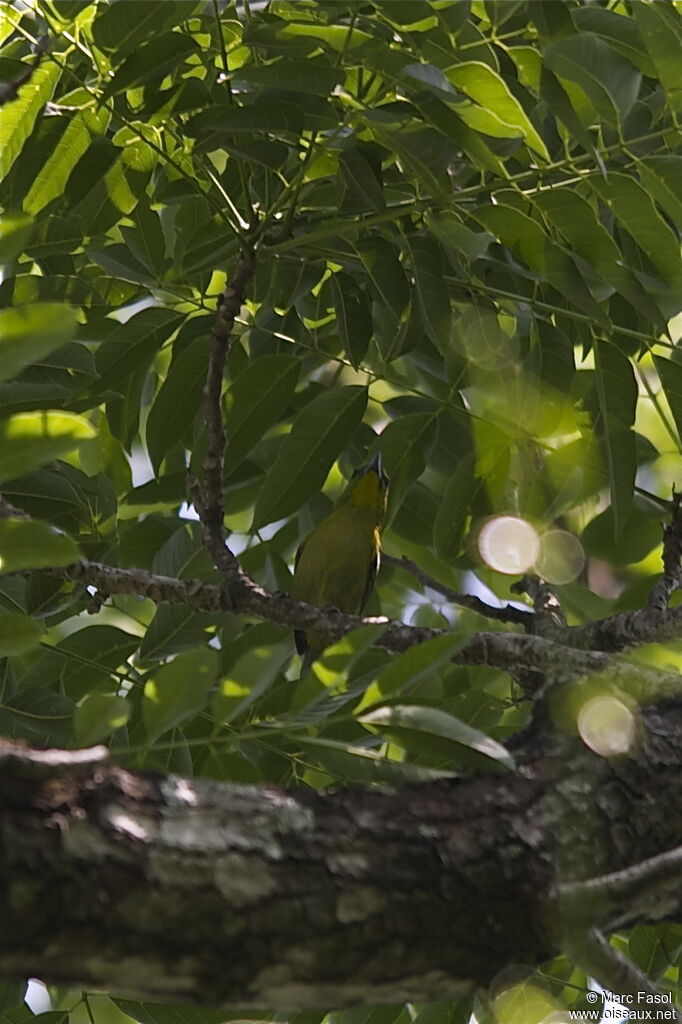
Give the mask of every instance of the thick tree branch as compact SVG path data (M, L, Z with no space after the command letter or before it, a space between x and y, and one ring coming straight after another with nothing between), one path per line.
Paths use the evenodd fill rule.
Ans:
M375 622L386 622L386 629L378 642L387 649L399 653L444 632L433 628L417 627L381 618L360 617L295 601L285 593L269 593L240 569L240 588L231 601L220 587L197 580L174 579L140 570L120 569L94 562L82 561L63 568L42 570L48 574L92 586L109 594L138 594L156 601L185 604L197 610L220 613L230 611L254 616L290 629L316 630L332 642L351 630ZM682 687L682 678L676 673L660 671L613 657L602 651L572 644L573 638L588 627L569 627L555 631L553 638L504 632L476 633L469 638L453 658L454 663L465 665L486 665L513 673L524 670L550 676L555 681L569 681L583 676L606 673L616 686L621 686L640 700L650 697L676 694ZM642 636L641 642L652 642L663 633L671 639L682 634L682 607L656 616L660 626L652 625L651 632ZM608 641L611 626L617 635L620 619L651 615L646 611L625 613L598 623Z
M556 954L567 937L575 956L606 988L629 993L633 970L613 962L591 930L599 926L581 906L580 919L556 897L580 879L612 875L616 880L682 842L682 793L678 783L682 762L682 700L642 711L643 743L629 758L601 758L539 714L530 728L509 742L519 771L406 786L397 791L360 787L325 793L219 784L206 780L131 773L105 760L104 750L36 752L5 741L0 747L0 977L39 976L49 982L100 987L139 996L281 1009L456 998L490 982L511 963L536 964ZM657 923L663 906L635 899L626 924ZM665 917L682 916L682 888L670 886Z

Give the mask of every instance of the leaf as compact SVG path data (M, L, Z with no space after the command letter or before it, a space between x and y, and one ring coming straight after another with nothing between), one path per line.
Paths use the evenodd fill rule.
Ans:
M257 530L272 521L289 515L320 490L332 464L352 437L362 419L367 403L367 390L360 386L347 386L323 391L299 414L290 432L283 440L274 464L270 469L256 501L252 529Z
M193 0L164 0L164 4L148 4L141 8L136 4L113 4L104 8L98 8L92 26L93 40L100 49L107 51L114 51L116 57L122 59L144 40L158 34L162 30L177 25L196 11L197 5Z
M296 387L300 370L300 360L284 354L262 356L237 376L231 386L228 397L231 401L225 419L227 442L225 457L225 478L229 477L282 414L287 407Z
M604 280L623 295L638 312L644 312L653 323L659 322L661 330L665 330L665 323L660 313L635 276L624 264L624 259L614 240L598 219L591 205L573 189L558 188L539 192L534 198L534 203L558 229L574 252L592 266Z
M218 653L207 647L197 647L178 655L170 662L155 670L145 684L142 711L148 742L153 743L164 733L192 716L205 705L208 691L214 683L218 669Z
M637 166L645 191L659 204L672 220L678 230L682 230L682 157L673 155L647 157L637 162Z
M420 236L412 236L407 239L407 245L410 255L415 278L415 284L420 314L425 330L439 351L444 351L449 337L451 314L447 284L445 278L444 258L439 246L431 239Z
M164 308L149 308L143 310L115 328L98 348L95 358L99 379L93 386L92 398L108 390L117 390L127 383L134 371L147 366L163 343L175 332L185 318L183 314Z
M283 665L289 661L291 654L290 643L271 646L255 647L240 655L220 682L212 703L212 713L216 724L229 723L242 714L267 690L280 675Z
M544 61L547 67L557 75L580 86L604 120L615 127L628 115L638 95L641 82L641 75L630 62L618 54L603 40L588 32L582 32L578 35L561 39L547 46L544 51Z
M682 57L682 22L678 11L672 6L649 3L635 3L632 8L632 13L647 50L651 58L667 99L674 112L679 113L682 108L682 86L679 75L679 68Z
M399 737L398 741L409 749L411 733L421 733L449 740L458 745L468 748L501 765L510 770L515 770L514 760L506 748L494 740L458 719L436 708L414 705L395 705L378 708L359 717L361 723L372 730Z
M207 339L197 338L181 351L173 361L150 409L146 424L145 433L147 448L155 475L158 476L161 463L166 455L190 435L195 418L200 408L207 369Z
M372 290L378 300L388 312L391 318L397 325L409 301L409 289L405 273L399 259L397 247L383 237L376 235L367 235L357 240L354 246L360 257Z
M339 159L339 168L346 191L343 201L344 212L355 213L360 213L368 211L383 211L385 204L381 182L377 177L368 159L361 153L357 147L348 147L341 152Z
M20 476L52 460L66 454L97 435L87 419L72 413L55 411L19 413L0 421L0 481Z
M132 709L131 702L125 698L109 694L92 694L87 696L82 704L76 708L74 716L74 736L78 746L85 747L98 743L126 724L131 715Z
M384 668L380 671L376 678L366 690L354 712L358 717L368 709L384 702L392 696L408 693L435 674L444 665L448 664L454 655L463 645L465 637L447 634L435 637L409 649L396 657Z
M682 364L654 355L653 360L658 374L676 426L679 438L682 439Z
M25 248L33 232L33 219L23 214L7 214L0 217L0 265L12 263Z
M482 481L475 476L475 453L466 455L460 460L443 493L433 527L433 544L438 557L449 560L460 554L467 517L482 485Z
M479 207L472 212L473 216L487 229L496 235L503 243L519 253L529 266L583 311L605 326L610 326L602 308L596 303L569 255L550 239L537 221L513 207L500 203L494 206Z
M44 627L37 621L28 615L16 614L0 614L0 655L18 655L27 653L37 647L42 638Z
M88 110L78 111L71 117L65 130L48 158L32 182L23 204L24 210L31 214L37 214L56 197L63 195L67 181L79 160L88 150L93 136L103 134L108 124L110 115L106 108L100 108L95 112Z
M110 690L112 677L118 669L126 670L128 659L139 646L139 637L112 625L92 624L76 630L59 641L53 651L63 658L59 674L60 684L69 697L76 701L81 700L84 696L104 683Z
M590 184L594 191L609 207L615 216L660 273L663 279L677 290L682 289L682 268L679 242L672 230L660 215L650 195L637 181L620 172L611 171L606 179L590 178Z
M380 448L391 483L389 491L389 522L399 506L407 489L423 473L428 457L437 435L437 409L432 413L412 413L404 415L388 424L381 435Z
M102 101L106 101L116 94L151 81L158 81L168 73L179 70L188 56L200 52L199 44L190 36L177 32L167 32L141 45L132 52L117 70L114 76L107 81L102 94Z
M0 123L0 181L5 179L32 132L37 118L45 104L51 100L61 74L61 68L56 62L44 61L33 72L29 81L20 87L17 97L4 106Z
M270 133L277 135L287 134L299 137L302 132L304 124L304 114L301 107L289 102L268 100L269 101L256 101L246 106L235 106L228 104L216 105L192 118L184 128L189 136L209 140L214 134L245 133L251 134Z
M349 274L340 271L332 275L331 282L334 294L334 307L339 334L345 350L351 363L356 369L366 353L373 331L371 312L367 297L355 278Z
M59 566L71 564L82 557L78 547L71 538L58 532L47 523L36 520L7 517L0 519L0 572L7 573L50 566Z
M343 74L340 68L333 67L325 58L309 58L299 60L287 58L279 59L267 65L248 64L240 68L234 77L241 81L245 81L261 87L271 87L326 96L343 81Z
M140 662L146 665L205 643L215 631L216 615L209 613L198 613L187 607L162 603L158 608L140 644L139 654Z
M447 69L446 76L450 82L487 111L493 111L498 118L506 124L517 130L528 146L545 160L549 161L550 157L545 145L520 103L509 89L503 78L489 66L481 62L472 61L457 64Z
M4 381L13 378L24 368L38 362L71 339L77 331L78 321L76 310L64 305L53 303L35 303L28 306L20 306L0 311L0 380Z
M633 497L637 464L635 438L632 428L635 416L637 397L637 387L633 369L627 357L614 345L604 342L595 342L596 386L603 423L602 438L607 461L615 534L618 537L626 521Z

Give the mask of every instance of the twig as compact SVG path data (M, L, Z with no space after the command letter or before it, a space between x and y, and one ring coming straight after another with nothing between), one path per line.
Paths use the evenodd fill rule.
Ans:
M654 611L663 612L668 608L670 597L682 584L682 494L677 494L673 489L672 502L672 514L671 523L663 527L663 561L664 573L652 590L648 603L648 608Z
M558 597L548 583L534 575L525 575L510 587L513 593L526 594L530 597L533 603L536 619L533 625L534 631L542 633L542 622L552 627L566 627L566 620Z
M527 626L533 618L533 613L510 605L500 608L489 605L477 597L457 592L441 582L419 567L416 563L404 556L400 558L393 556L382 554L382 564L404 569L426 586L447 598L452 603L468 609L492 620Z
M602 933L594 928L578 928L569 930L564 936L564 949L567 955L591 977L598 981L600 985L610 993L627 997L627 1008L637 1016L636 1010L640 1002L647 1004L646 995L659 1004L669 1005L666 997L651 981L646 974L622 953L610 945ZM671 1016L667 1018L679 1023L681 1019L679 1013L671 1007Z
M247 286L255 270L255 259L252 251L241 252L234 276L219 301L209 342L208 365L204 395L207 432L207 450L203 462L203 481L190 480L190 488L203 530L204 542L225 582L228 596L232 593L235 583L239 582L242 572L237 560L226 544L224 524L223 472L226 438L222 413L222 391L223 375L234 323L244 301Z
M589 914L592 922L607 930L613 930L624 925L644 909L649 919L663 919L677 909L682 871L682 846L670 850L628 867L605 875L560 885L557 890L557 896L563 909L579 916Z

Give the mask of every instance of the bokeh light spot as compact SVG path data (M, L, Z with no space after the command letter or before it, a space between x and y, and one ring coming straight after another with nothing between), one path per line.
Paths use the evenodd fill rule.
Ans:
M552 584L558 585L568 583L577 578L586 562L583 548L579 540L572 534L563 530L549 530L540 537L539 546L539 552L533 566L536 573L543 579Z
M584 743L597 754L603 757L608 757L625 754L631 747L635 739L636 727L635 716L623 702L612 696L600 696L587 701L580 710L577 721L578 731Z
M478 538L478 547L480 555L484 562L493 569L499 572L512 575L522 573L536 562L539 552L540 544L538 536L532 525L521 518L510 516L501 516L490 520L483 527Z

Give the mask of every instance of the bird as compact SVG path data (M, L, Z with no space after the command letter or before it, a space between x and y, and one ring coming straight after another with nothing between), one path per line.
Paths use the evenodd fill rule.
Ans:
M379 567L381 534L385 519L389 480L383 469L381 453L377 453L365 466L356 472L334 509L305 537L296 554L292 592L293 599L321 606L333 606L346 613L361 614L371 590ZM300 675L304 676L326 646L324 639L314 632L294 631L297 652L304 656Z

